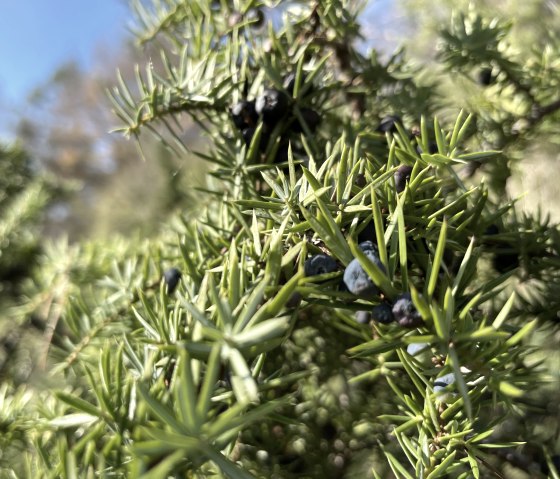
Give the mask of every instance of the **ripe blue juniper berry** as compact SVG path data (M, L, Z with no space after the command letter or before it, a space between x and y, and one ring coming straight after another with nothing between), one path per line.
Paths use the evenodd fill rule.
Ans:
M242 135L245 143L248 147L250 145L255 133L256 129L255 127L247 127L249 128L244 128L242 131Z
M422 318L412 301L410 293L402 293L395 301L392 308L392 312L397 322L404 327L415 327L421 325L423 322Z
M163 278L167 287L167 293L172 294L175 290L178 284L181 277L181 272L176 268L170 268L164 272Z
M386 303L381 303L373 308L371 314L373 320L379 323L384 324L389 324L395 320L392 310L391 306Z
M362 324L366 324L370 321L371 317L371 313L368 311L357 311L355 314L355 319L357 323Z
M397 115L386 115L381 121L379 125L376 130L377 132L384 133L390 132L391 133L395 133L398 131L396 125L398 123L402 124L401 118Z
M359 243L358 245L361 250L365 252L369 251L373 251L377 256L378 249L376 245L371 241L370 240L366 240ZM384 267L383 270L385 271Z
M495 224L490 224L492 225L488 226L484 232L484 235L491 236L493 236L499 234L500 230L498 226Z
M365 175L363 173L359 173L355 178L355 182L354 183L360 188L362 188L366 186L367 182Z
M406 184L410 179L411 174L414 167L407 165L401 165L397 170L394 175L396 190L399 193L405 190Z
M358 240L360 243L371 242L373 245L374 243L372 242L376 241L376 235L375 226L372 220L358 233Z
M427 153L433 154L438 153L438 146L436 142L431 141L428 145L428 149ZM426 153L426 152L423 151L422 147L419 143L416 147L416 150L418 154Z
M378 294L378 289L357 259L353 259L346 268L344 273L343 280L349 291L358 296L370 296ZM360 243L359 246L367 257L373 263L385 273L385 268L382 263L377 254L377 249L370 240L365 242Z
M442 376L436 378L435 382L434 380L434 385L433 390L437 393L446 391L448 386L449 386L455 382L455 374L453 373L449 373Z
M230 111L231 117L235 126L240 130L242 130L248 127L253 127L257 123L258 117L255 108L255 101L250 101L244 100L231 107Z
M335 260L331 257L327 255L323 254L317 254L306 260L304 264L304 272L307 277L323 274L330 273L337 271L338 266Z
M273 126L281 120L288 112L288 99L285 93L281 91L273 89L265 89L262 95L258 97L255 103L255 109L257 114L262 116L263 121L266 125Z
M264 25L266 18L266 17L262 9L258 8L249 11L247 20L251 22L250 26L255 29L259 29Z
M412 343L407 346L407 353L411 355L412 356L414 356L424 351L429 347L429 343Z

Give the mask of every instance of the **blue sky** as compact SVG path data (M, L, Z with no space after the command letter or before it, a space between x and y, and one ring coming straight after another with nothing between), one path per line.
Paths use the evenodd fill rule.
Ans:
M55 70L65 61L76 60L82 65L87 67L91 62L96 45L100 42L108 45L128 34L126 28L130 15L126 0L21 0L3 2L0 12L0 105L12 107L23 101L30 90L48 79Z
M0 10L0 139L11 136L9 126L20 116L28 94L37 87L45 84L62 64L72 60L77 61L86 71L91 65L98 45L109 47L120 44L122 39L130 34L126 28L132 17L127 0L5 0ZM379 47L392 43L382 36L385 28L396 18L392 0L372 0L365 13L374 23L375 27L364 25L363 32L370 43Z
M96 43L101 42L109 46L127 34L126 26L131 17L127 0L21 0L17 1L5 1L0 10L0 105L12 105L22 102L28 93L36 86L47 80L54 71L63 63L70 60L78 60L86 69L92 58ZM366 12L375 22L377 28L364 32L370 39L379 40L375 35L384 21L393 19L394 13L389 0L377 0L371 2Z

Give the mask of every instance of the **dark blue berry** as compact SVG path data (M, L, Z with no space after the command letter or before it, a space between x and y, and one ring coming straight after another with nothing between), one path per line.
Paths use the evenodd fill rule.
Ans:
M411 174L414 167L407 165L401 165L397 170L394 175L396 190L399 193L405 190L406 185L410 179Z
M370 251L374 252L377 256L378 249L376 245L370 240L365 240L367 241L359 242L358 247L364 252Z
M301 303L302 297L300 293L296 291L292 294L288 300L285 305L288 308L293 308L297 307Z
M429 154L433 154L438 153L439 149L437 143L432 141L433 142L429 142L428 147L428 152ZM417 153L420 154L424 153L424 152L420 144L418 144L416 148Z
M256 129L255 127L247 127L249 128L244 128L242 131L242 135L245 143L248 147L250 145L254 136Z
M407 346L407 353L412 356L414 356L422 352L428 348L429 347L429 343L412 343Z
M362 324L366 324L370 321L371 317L371 313L368 311L357 311L355 314L355 319L357 323Z
M175 290L181 278L181 272L176 268L171 268L166 270L163 275L165 283L167 287L167 293L172 294Z
M478 81L479 85L488 86L495 82L495 78L492 71L492 68L488 67L480 70L478 74Z
M486 235L491 236L499 234L500 231L498 226L495 224L491 224L491 225L487 227L484 233Z
M288 100L285 94L279 90L271 89L265 89L262 95L257 98L255 105L256 114L261 115L265 124L272 126L279 122L288 112Z
M495 224L491 224L484 230L483 235L480 241L482 245L498 247L501 243L499 239L494 238L495 236L500 234L501 230L500 227Z
M376 242L376 235L375 226L372 220L358 233L358 241L361 243L369 242L373 244Z
M379 323L384 324L389 324L395 320L394 316L392 312L391 306L385 303L381 303L373 308L371 314L373 320Z
M509 251L497 251L493 259L493 266L499 273L503 274L512 270L516 268L520 265L519 257L517 253Z
M449 373L444 375L437 378L436 379L434 383L434 387L433 388L434 392L438 393L448 389L448 385L449 386L455 382L455 374L453 373Z
M421 316L414 305L410 293L405 293L400 295L394 303L392 308L392 312L397 322L404 327L415 327L421 325L423 321Z
M361 265L357 259L353 259L346 268L344 274L343 279L350 292L359 296L369 296L378 294L378 289ZM376 253L371 242L364 242L370 244L373 248L363 250L368 259L375 264L380 270L385 271L384 267Z
M357 176L356 174L355 183L358 187L362 188L366 186L367 182L365 175L363 173L359 173Z
M337 271L338 266L335 260L331 257L327 255L323 254L317 254L312 257L307 259L304 264L304 268L305 276L309 277L322 274L331 273Z
M232 107L230 110L231 117L235 126L240 130L250 127L254 126L258 120L258 116L255 109L255 102L251 101L243 100Z
M395 133L398 131L396 125L397 123L402 124L402 121L400 117L396 115L388 115L383 118L380 123L376 130L377 132L384 133L390 132L391 133Z

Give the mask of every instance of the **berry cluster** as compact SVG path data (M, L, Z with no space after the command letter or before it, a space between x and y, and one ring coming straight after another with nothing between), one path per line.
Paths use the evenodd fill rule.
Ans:
M419 326L423 323L422 317L414 305L410 293L407 292L399 295L392 305L386 303L382 303L376 306L372 309L371 316L374 321L383 324L388 324L395 321L402 327L409 327L411 328Z
M398 130L396 124L402 124L402 119L397 115L388 115L381 119L380 123L376 129L377 133L396 133Z
M419 313L413 303L410 293L405 293L400 295L392 305L392 306L387 303L382 303L374 307L370 313L361 311L357 313L356 318L357 322L367 322L370 317L375 321L382 324L388 324L396 320L402 327L415 327L421 325L423 321ZM345 270L343 279L346 286L350 292L358 296L367 297L379 294L377 287L357 259L353 259L348 265ZM385 268L378 255L377 249L370 240L359 244L360 249L363 251L370 261L376 265L381 271L386 272Z
M408 327L417 327L423 323L422 317L414 305L410 293L407 292L402 294L397 298L392 307L392 312L395 319L401 326Z
M284 78L282 90L267 88L254 100L243 100L231 107L230 114L234 125L240 131L247 147L251 144L258 126L262 121L262 128L258 148L261 153L267 151L270 141L276 139L277 135L273 137L273 133L279 132L279 145L273 163L282 163L288 161L288 143L292 134L308 133L314 133L322 120L318 112L310 108L296 106L296 99L302 99L312 91L309 87L296 94L296 74L289 74ZM295 108L298 108L298 114L296 114Z
M403 293L397 297L392 305L385 302L375 306L371 311L357 311L356 316L356 321L362 324L367 323L371 319L382 324L388 324L395 321L402 327L417 327L423 323L422 317L414 305L410 293ZM370 298L380 294L377 286L364 269L356 257L347 266L344 271L342 285L346 290L359 297ZM317 254L307 259L304 264L305 277L309 277L336 272L339 268L337 262L330 256L323 254ZM385 268L378 255L377 247L371 241L365 241L359 244L359 248L363 251L366 257L382 271L386 272Z
M374 283L357 259L355 258L349 263L344 272L343 280L349 291L357 296L367 297L377 295L379 291ZM385 268L378 256L376 248L371 241L366 241L359 244L360 248L372 263L373 263L385 273Z

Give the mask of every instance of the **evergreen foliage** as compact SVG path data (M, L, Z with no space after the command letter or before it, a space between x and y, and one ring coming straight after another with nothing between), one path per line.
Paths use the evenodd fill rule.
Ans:
M24 292L25 282L28 281L37 262L41 247L39 223L44 209L55 192L54 183L43 175L38 174L29 155L18 145L0 145L0 377L16 377L19 382L26 379L26 373L13 369L16 357L20 360L30 355L30 347L19 348L18 344L22 342L22 336L30 323L29 318L19 316L14 322L12 315ZM32 368L29 361L26 369Z
M559 235L557 227L542 218L519 214L496 178L499 165L507 163L512 122L508 103L497 93L495 108L501 118L491 130L484 118L459 109L450 115L436 83L425 80L423 69L409 65L403 50L384 60L378 52L359 49L362 1L330 0L311 2L154 0L134 3L139 42L161 45L162 68L138 67L135 80L120 77L110 93L122 132L139 142L150 132L176 153L192 150L183 140L181 117L190 116L208 136L208 151L193 151L212 166L207 187L192 192L198 206L172 220L157 238L66 245L63 241L46 248L18 315L36 314L52 329L36 371L47 371L21 386L4 385L0 390L1 465L10 477L267 477L475 478L504 477L559 477L553 465L560 431L538 430L538 422L557 419L558 372L546 350L558 344ZM493 62L500 88L520 92L522 70L512 67L500 46L508 30L482 19L458 16L443 38L442 60L450 70ZM557 114L551 88L524 133ZM348 267L371 282L371 287L354 289ZM309 260L319 255L326 264L310 273ZM554 83L554 75L539 73L539 84ZM356 313L373 312L367 323L356 321Z

